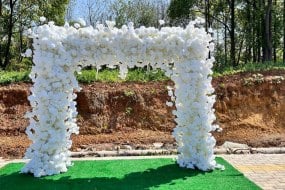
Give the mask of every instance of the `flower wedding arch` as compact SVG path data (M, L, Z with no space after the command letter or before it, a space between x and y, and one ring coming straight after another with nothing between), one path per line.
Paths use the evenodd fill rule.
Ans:
M129 68L138 67L143 67L149 64L154 68L160 68L174 81L175 85L173 89L168 86L168 93L177 108L173 113L176 117L175 121L177 125L173 133L178 145L178 154L177 162L181 167L196 168L206 171L221 167L215 161L213 149L215 145L215 138L209 133L218 127L212 123L215 119L213 105L215 101L214 91L211 82L213 59L208 59L208 52L213 49L211 36L205 32L203 28L194 27L199 21L190 22L186 28L174 27L164 27L160 29L142 27L135 29L132 23L119 29L114 27L115 22L106 21L107 27L99 23L96 28L88 27L79 28L77 24L73 27L67 24L62 27L54 25L53 22L39 26L30 34L33 39L33 66L30 76L34 84L31 90L32 94L28 98L32 107L32 111L27 113L30 123L26 131L27 135L33 142L26 152L25 157L31 160L22 168L22 173L32 173L37 177L56 174L67 171L68 166L72 165L70 158L70 150L72 143L69 136L73 133L78 134L79 128L76 123L77 113L75 100L76 96L75 91L81 91L74 73L80 72L81 68L90 65L99 68L104 65L111 68L119 67L121 78L125 77ZM167 102L167 105L172 106L172 102ZM31 54L30 50L25 54Z

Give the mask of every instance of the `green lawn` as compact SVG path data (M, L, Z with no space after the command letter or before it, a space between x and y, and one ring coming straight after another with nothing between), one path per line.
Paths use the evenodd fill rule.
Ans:
M272 70L285 70L285 63L280 62L273 63L275 62L257 63L249 63L244 65L240 65L235 68L234 68L231 66L227 66L219 68L217 67L214 68L214 72L213 76L215 77L227 75L230 75L243 72L256 72Z
M69 168L68 172L58 175L39 178L35 178L30 175L18 173L24 163L10 164L0 170L0 189L3 190L145 190L149 189L172 190L253 190L260 188L246 178L229 164L221 158L217 158L218 163L223 164L226 168L224 171L218 170L211 172L205 172L181 168L171 159L151 159L129 160L112 160L90 161L78 161L74 162L74 166Z
M148 72L144 69L137 68L139 69L133 69L129 70L128 74L126 79L123 80L119 78L119 70L117 69L105 69L98 72L98 74L96 70L83 70L81 75L77 75L78 82L82 83L89 83L97 81L100 82L120 82L129 81L127 82L135 81L142 82L157 81L161 81L168 80L168 79L161 70L152 70ZM32 82L29 78L29 71L0 71L0 84L8 84L16 82Z
M29 73L31 72L27 71L1 71L0 69L0 84L8 84L16 82L27 82L32 81L29 78Z

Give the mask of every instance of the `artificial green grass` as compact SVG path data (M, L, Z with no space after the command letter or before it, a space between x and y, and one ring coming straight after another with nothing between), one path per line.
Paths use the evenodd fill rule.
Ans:
M69 168L68 172L61 174L47 177L35 178L33 176L19 173L20 169L23 167L23 163L9 164L0 170L0 189L3 190L145 190L149 189L172 190L254 190L260 188L246 178L242 174L221 158L216 158L217 162L224 165L226 169L224 171L218 170L210 172L204 172L197 170L187 169L178 167L174 160L170 159L151 159L129 160L111 160L89 161L75 161L74 166Z

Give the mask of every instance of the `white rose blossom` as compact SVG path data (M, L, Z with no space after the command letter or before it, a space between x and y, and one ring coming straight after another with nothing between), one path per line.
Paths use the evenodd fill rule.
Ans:
M75 28L66 24L62 27L55 26L53 22L37 27L33 32L33 66L30 76L34 84L31 90L32 94L28 98L33 109L25 115L30 119L30 123L26 130L28 137L32 140L32 144L26 152L25 157L31 160L22 168L22 173L32 173L37 177L56 174L67 171L68 167L72 165L70 158L70 150L72 143L69 136L73 133L78 134L79 129L76 123L77 112L75 98L75 91L81 91L74 73L80 72L81 68L90 65L99 69L104 65L111 68L120 67L120 77L126 77L128 69L135 66L142 67L150 64L154 68L162 68L175 84L174 88L167 88L171 101L166 103L169 107L174 104L177 109L173 111L177 125L173 133L178 145L178 157L177 162L181 167L196 168L205 171L223 167L216 163L213 149L216 141L210 132L219 127L212 124L215 119L213 107L215 101L214 90L211 85L212 68L214 59L208 59L209 49L213 50L212 37L206 33L204 29L195 27L196 22L192 21L185 29L178 27L162 27L161 29L141 27L135 29L132 22L120 29L115 27L115 22L107 22L107 27L99 23L96 28L90 27L80 28L79 24L75 24ZM32 55L29 50L25 55Z
M77 24L78 22L81 26L85 27L83 26L86 26L86 23L84 19L82 18L78 18L77 20Z
M74 27L77 29L80 28L80 24L78 23L74 23Z
M33 53L31 49L27 49L25 53L21 55L24 57L32 57L32 53Z
M47 19L43 16L40 17L40 22L45 22L46 20Z
M166 24L165 23L165 21L163 20L159 20L159 24L162 25Z

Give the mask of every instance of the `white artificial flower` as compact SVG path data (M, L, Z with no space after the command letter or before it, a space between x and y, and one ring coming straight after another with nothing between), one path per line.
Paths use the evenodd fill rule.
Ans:
M54 21L49 21L48 24L49 26L53 26L55 24Z
M65 21L64 28L69 28L69 24L70 23L66 22Z
M33 53L31 49L27 49L25 53L24 54L25 57L31 57Z
M198 17L195 21L196 23L201 24L205 23L205 19L201 17Z
M78 23L74 23L74 27L77 29L80 28L80 24Z
M75 21L78 23L82 26L84 26L82 27L86 26L86 23L84 19L83 18L79 18Z
M214 46L215 48L214 43L210 43L209 46L209 50L213 52L214 50Z
M208 31L209 33L213 33L213 29L211 28L209 28Z
M133 28L134 27L134 23L133 22L129 22L128 24L128 28Z
M106 23L109 29L113 29L116 24L116 22L114 21L106 21Z
M40 17L40 22L45 22L46 20L47 19L43 16Z
M173 95L173 90L168 90L168 96L172 97Z
M173 106L173 102L166 102L166 105L170 107L172 107Z
M100 24L99 21L97 25L96 23L96 27L99 31L103 31L105 27L104 26L103 24Z
M164 25L165 23L165 21L163 20L159 20L159 25Z

